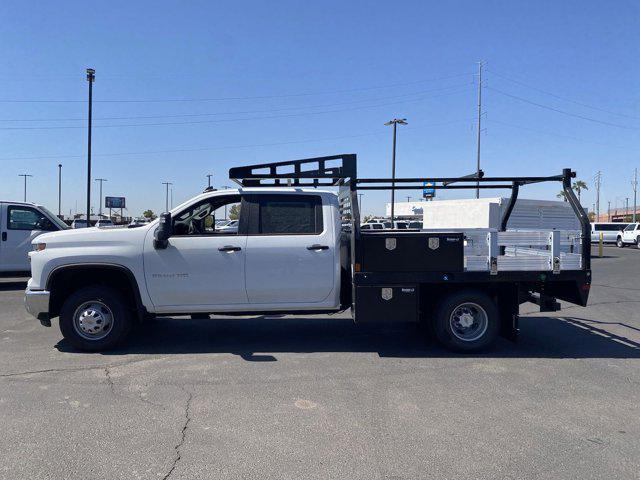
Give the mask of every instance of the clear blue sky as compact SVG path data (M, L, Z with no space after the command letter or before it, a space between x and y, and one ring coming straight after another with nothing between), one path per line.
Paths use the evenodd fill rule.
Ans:
M57 163L64 164L63 211L84 210L86 163L86 67L96 68L93 177L107 177L104 194L127 196L130 214L139 215L145 208L164 209L163 180L174 181L174 205L200 192L206 184L205 174L214 173L214 185L230 185L226 175L230 166L338 153L358 153L361 176L390 175L391 131L382 124L393 117L407 117L409 125L401 128L398 143L398 176L437 176L467 174L475 169L476 61L486 61L482 168L490 175L533 175L558 173L563 167L573 167L590 186L582 201L589 208L594 201L592 178L598 169L603 170L602 209L608 200L622 207L625 196L632 196L630 178L633 168L640 165L640 6L634 1L556 1L342 2L244 2L176 1L44 2L4 1L0 32L0 129L0 199L22 199L21 173L30 173L28 200L57 209ZM364 213L382 213L386 195L365 194ZM522 197L554 199L558 186L528 188ZM77 102L19 102L15 100L60 100ZM117 102L113 100L160 100L155 102ZM96 182L92 201L97 206Z

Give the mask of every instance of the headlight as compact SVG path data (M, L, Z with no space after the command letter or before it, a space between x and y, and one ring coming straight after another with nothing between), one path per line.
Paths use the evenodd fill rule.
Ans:
M36 251L41 251L45 249L46 247L46 243L37 243L33 245L33 250Z

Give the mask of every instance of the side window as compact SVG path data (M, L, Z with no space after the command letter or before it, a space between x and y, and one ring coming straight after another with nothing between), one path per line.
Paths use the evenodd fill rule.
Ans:
M7 224L9 230L43 230L47 231L55 229L53 223L42 213L37 210L30 207L20 206L8 206L8 219Z
M229 195L231 196L215 197L207 199L189 207L173 217L173 234L178 236L226 235L238 235L241 201L240 195Z
M285 235L308 234L320 234L323 230L322 206L321 197L317 195L264 195L259 198L259 204L257 234Z

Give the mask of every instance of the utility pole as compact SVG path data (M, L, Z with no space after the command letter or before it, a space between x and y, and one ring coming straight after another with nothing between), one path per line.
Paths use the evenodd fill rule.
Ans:
M86 212L87 228L90 227L90 223L91 187L91 146L92 124L92 88L95 78L95 70L90 68L86 68L87 78L89 85L88 112L88 135L87 168L87 199Z
M102 183L109 180L102 178L98 178L94 180L100 183L99 192L99 211L98 215L101 216L102 214Z
M208 188L211 187L211 176L212 178L213 174L207 174L206 176L208 179Z
M596 196L596 221L599 221L600 211L600 189L602 177L602 172L600 171L599 170L595 176Z
M637 183L638 185L637 176L637 168L635 168L634 171L634 179L632 183L634 195L633 206L633 221L635 224L636 220L637 200Z
M58 217L62 219L61 206L61 178L62 164L58 164Z
M611 202L609 199L608 204L608 212L607 210L608 216L608 221L611 222L611 210L610 206Z
M168 212L169 210L169 186L174 184L170 183L172 182L162 182L162 184L166 186L165 208L165 212Z
M477 165L476 174L479 178L481 168L480 164L481 144L481 128L482 106L482 74L483 62L478 62L478 97L477 138ZM476 185L476 198L479 198L479 180Z
M395 187L395 176L396 154L397 127L398 124L402 125L406 125L407 123L406 119L394 119L390 121L385 123L386 126L393 125L393 138L392 161L392 177L391 200L391 223L393 229L394 221L394 217Z
M629 197L626 197L625 212L625 220L623 221L627 221L626 218L627 214L628 216L629 201Z
M27 174L19 174L18 176L20 177L24 177L24 188L23 201L26 202L27 196L27 177L33 177L33 175Z
M173 208L173 189L171 186L170 191L170 208Z
M407 198L407 202L410 202L411 198L410 196L405 197Z

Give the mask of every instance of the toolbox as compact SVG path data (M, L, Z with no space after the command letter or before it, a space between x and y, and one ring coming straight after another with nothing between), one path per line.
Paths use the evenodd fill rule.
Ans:
M454 233L438 232L431 233L425 232L402 232L394 231L392 232L361 232L360 245L362 254L361 261L361 271L368 272L422 272L426 271L453 272L462 272L464 268L464 234L459 232Z

